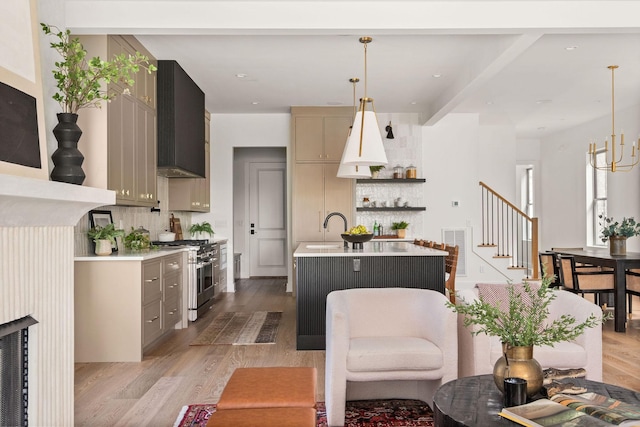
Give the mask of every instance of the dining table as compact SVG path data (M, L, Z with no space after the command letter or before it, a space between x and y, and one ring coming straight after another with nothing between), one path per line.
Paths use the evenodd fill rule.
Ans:
M616 332L625 332L627 316L626 313L626 270L634 268L640 268L640 253L636 252L627 252L626 255L611 255L608 249L600 248L590 248L581 250L575 249L568 249L556 250L555 252L561 255L569 255L573 256L576 262L612 268L614 276L614 319Z

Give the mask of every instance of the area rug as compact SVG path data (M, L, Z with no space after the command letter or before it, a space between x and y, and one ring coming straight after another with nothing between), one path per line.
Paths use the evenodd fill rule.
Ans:
M425 402L417 400L366 400L362 401L347 401L345 415L345 427L434 427L432 411ZM185 405L175 422L173 427L205 427L207 421L216 408L216 404ZM326 410L324 402L317 402L317 427L327 427Z
M189 345L213 345L217 344L238 345L265 344L271 344L275 343L282 312L272 312L261 311L252 313L238 312L226 312L221 314L212 321Z

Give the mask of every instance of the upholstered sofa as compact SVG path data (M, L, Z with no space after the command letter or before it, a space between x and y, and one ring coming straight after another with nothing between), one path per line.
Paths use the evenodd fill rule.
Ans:
M562 369L577 368L585 368L587 379L598 381L602 381L602 325L588 329L573 341L556 343L553 347L549 346L535 346L533 356L541 365L543 369L551 367ZM459 369L458 373L459 377L487 374L492 373L494 364L502 354L502 347L500 341L497 337L490 337L484 334L471 335L472 327L465 327L463 322L464 318L459 314L458 325L458 346L459 356L458 365ZM602 315L601 308L580 296L564 290L554 290L556 298L549 304L550 318L553 319L565 314L573 315L579 322L584 320L592 313L598 317ZM472 301L478 298L478 288L457 291L457 304L466 301Z
M399 288L363 288L331 292L327 297L325 395L328 424L332 426L344 426L345 400L403 398L423 400L431 406L435 392L440 385L457 378L457 315L445 305L448 300L443 294L432 290Z

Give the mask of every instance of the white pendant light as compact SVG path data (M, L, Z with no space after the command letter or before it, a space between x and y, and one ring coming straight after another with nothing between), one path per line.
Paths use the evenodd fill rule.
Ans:
M371 172L368 166L364 166L348 165L344 164L344 156L346 151L343 151L342 157L337 174L337 178L371 178ZM353 86L353 101L354 116L355 118L356 101L355 103L356 95L356 85L358 81L359 83L359 78L352 78L349 80ZM350 126L349 131L347 138L351 135L353 126Z
M362 37L358 40L364 45L365 71L364 84L365 84L364 97L360 99L360 106L358 111L355 116L353 126L343 153L342 163L346 165L369 166L388 164L380 130L373 105L373 99L367 97L367 44L372 41L372 37ZM371 103L372 111L366 111L366 105Z

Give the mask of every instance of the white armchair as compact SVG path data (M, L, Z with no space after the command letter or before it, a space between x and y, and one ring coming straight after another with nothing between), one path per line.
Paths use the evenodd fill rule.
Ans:
M561 369L582 368L586 369L586 378L595 381L602 381L602 325L587 329L573 341L556 343L553 347L549 346L534 346L533 356L544 369L552 367ZM502 354L502 347L499 338L484 334L472 335L472 329L464 326L463 318L461 314L458 320L459 377L487 374L492 373L494 364ZM598 317L602 315L602 311L600 307L577 295L563 290L554 290L557 296L549 305L550 316L552 320L559 317L563 314L569 314L575 317L578 322L585 320L592 313ZM478 288L458 292L457 305L465 300L470 302L478 298Z
M327 297L325 395L328 422L329 426L344 426L346 400L403 398L423 400L431 406L436 389L442 384L457 378L458 365L457 315L444 304L449 300L442 294L432 290L401 288L363 288L331 292Z

